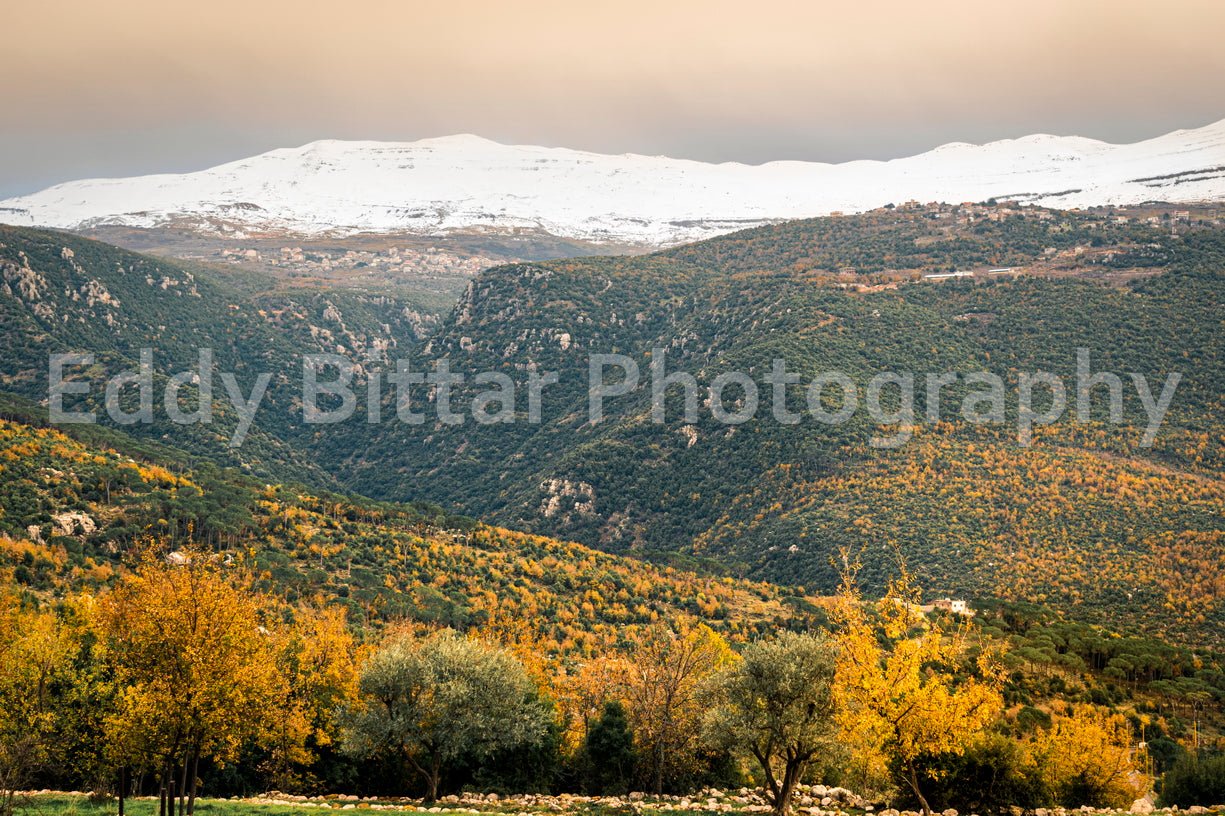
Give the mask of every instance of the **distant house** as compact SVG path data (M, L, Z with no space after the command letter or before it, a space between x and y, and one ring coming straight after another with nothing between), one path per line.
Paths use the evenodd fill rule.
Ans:
M936 609L947 611L954 614L967 615L971 615L972 613L965 600L957 600L946 598L934 600L933 607Z

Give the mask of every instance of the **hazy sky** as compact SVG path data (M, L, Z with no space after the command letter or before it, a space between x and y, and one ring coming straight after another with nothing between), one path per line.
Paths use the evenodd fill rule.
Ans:
M750 163L786 158L828 161L902 157L951 141L979 142L1043 132L1125 142L1225 119L1225 4L1219 0L958 0L829 2L825 0L434 0L204 0L3 0L0 60L0 197L76 178L194 170L272 149L322 138L404 140L470 131L498 141Z

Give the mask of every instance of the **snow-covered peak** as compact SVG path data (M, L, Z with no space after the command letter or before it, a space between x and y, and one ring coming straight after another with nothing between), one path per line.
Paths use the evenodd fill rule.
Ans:
M75 181L0 203L0 222L74 229L105 225L148 227L171 224L211 231L228 229L297 233L432 233L461 230L538 230L561 236L600 241L664 245L702 238L750 225L839 211L855 212L906 200L957 202L1008 199L1057 207L1133 204L1152 200L1185 202L1225 200L1225 122L1179 131L1136 144L1115 145L1089 139L1038 134L979 145L956 142L905 159L830 164L784 160L760 165L718 164L634 154L606 155L559 148L503 145L468 133L406 143L322 140L295 148L284 148L194 173Z

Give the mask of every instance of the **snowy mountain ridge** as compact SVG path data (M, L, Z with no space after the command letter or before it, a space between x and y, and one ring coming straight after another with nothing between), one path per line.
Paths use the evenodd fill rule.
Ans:
M1205 127L1174 132L1134 144L1115 145L1084 138L1040 134L978 145L955 142L909 158L831 164L783 160L760 165L722 164L628 154L613 156L560 148L503 145L469 134L407 142L323 141L282 149L192 173L75 181L0 202L0 223L80 230L109 225L138 227L181 226L212 234L279 233L300 235L530 230L583 240L663 246L699 239L753 225L841 212L858 212L906 200L956 202L998 199L1062 208L1164 202L1225 201L1225 119Z

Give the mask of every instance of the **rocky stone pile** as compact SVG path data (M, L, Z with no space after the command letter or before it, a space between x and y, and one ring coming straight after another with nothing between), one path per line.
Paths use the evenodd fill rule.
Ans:
M638 811L644 809L673 812L680 811L766 813L773 810L762 790L745 788L729 791L707 788L687 796L657 796L636 792L623 796L602 796L526 794L502 797L496 794L466 794L444 796L430 806L417 799L341 795L313 796L290 795L273 791L262 796L241 800L252 804L382 810L397 810L436 813L480 813L495 805L500 812L510 814L517 808L526 816L544 811L563 813L583 804ZM796 789L795 802L797 812L811 816L846 816L847 809L873 812L877 806L845 788L801 785Z
M507 796L473 793L445 796L428 805L419 799L332 794L321 796L292 795L274 791L255 797L214 800L254 804L349 810L383 810L440 814L482 814L502 816L541 816L541 812L566 813L588 805L639 812L645 809L670 812L695 811L714 813L767 813L773 810L763 790L743 788L725 791L706 787L697 793L686 796L658 796L637 792L621 796L601 796L526 794ZM868 800L845 788L819 785L801 785L796 788L793 811L800 816L851 816L848 811L876 816L921 816L913 811L899 811ZM1210 807L1194 806L1183 809L1177 807L1155 808L1150 798L1142 798L1133 803L1129 813L1140 816L1225 816L1225 805ZM1089 816L1093 814L1120 814L1116 809L1084 807L1074 809L1059 808L1026 810L1014 806L1008 816ZM88 795L83 792L30 791L28 795ZM960 816L957 810L949 809L937 816Z
M539 816L541 811L564 813L582 805L592 805L623 809L669 811L695 811L719 813L767 813L772 811L764 790L743 788L725 791L706 787L697 793L686 796L658 796L637 792L621 796L601 796L525 794L513 796L470 793L446 796L429 806L419 800L332 795L325 797L290 796L274 792L258 798L245 800L253 803L316 806L350 809L398 810L445 814L486 812L494 808L506 816ZM796 788L793 811L801 816L849 816L848 811L864 812L876 816L921 816L915 811L900 811L866 799L845 788L820 785L801 785ZM1225 816L1225 807L1155 808L1149 798L1136 800L1129 812L1138 816L1205 816L1210 813ZM1084 807L1075 809L1041 808L1029 811L1013 807L1009 816L1083 816L1118 813L1116 809ZM961 816L955 809L947 809L938 816Z

